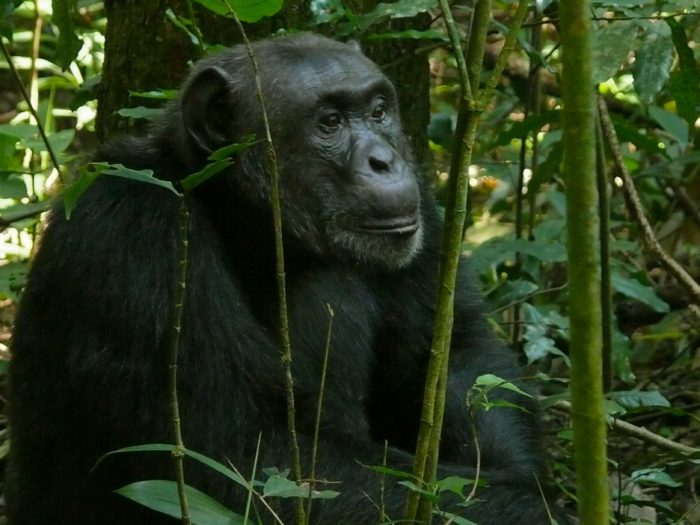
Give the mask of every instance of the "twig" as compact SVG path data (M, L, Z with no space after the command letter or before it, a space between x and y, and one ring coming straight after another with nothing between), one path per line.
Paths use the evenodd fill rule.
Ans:
M469 408L469 423L475 448L476 457L475 474L472 487L470 492L465 501L471 501L475 497L481 470L481 454L478 436L475 423L474 422L474 415L471 405Z
M170 367L171 409L174 435L175 439L175 448L172 453L174 463L176 480L181 511L181 521L183 525L191 525L187 498L184 473L184 458L186 449L182 437L177 385L178 356L180 344L186 285L187 270L189 253L189 211L185 195L181 195L178 216L179 221L178 268L178 276L175 291L175 307L173 327L173 337L170 360Z
M250 486L249 489L260 501L263 505L271 514L275 522L279 525L285 525L285 524L280 517L274 510L261 494L254 490L254 486ZM237 468L229 461L229 465L234 472L242 479L245 479Z
M52 162L60 180L64 181L60 166L56 155L49 141L42 123L37 112L34 107L18 72L15 67L10 53L1 37L0 40L0 47L15 81L19 88L23 97L28 105L28 109L34 118L41 137L46 147Z
M596 121L596 177L598 189L600 226L601 291L602 355L602 369L603 391L608 392L612 389L613 371L612 359L613 349L613 294L611 280L611 259L610 232L611 215L610 210L609 187L606 166L602 125L599 117Z
M296 482L300 484L302 480L300 453L296 430L296 414L294 392L294 381L292 373L292 352L290 339L286 289L286 280L279 181L280 176L276 153L272 138L261 82L260 70L250 41L240 20L227 0L223 0L238 28L244 41L254 74L255 92L260 106L265 132L265 136L267 147L267 154L271 172L271 195L275 240L276 270L277 275L279 310L280 334L282 349L282 361L285 367L287 410L287 423L290 436L290 449L293 472ZM306 523L304 504L302 498L296 498L298 524L302 525Z
M323 403L327 373L328 360L330 351L333 325L334 315L334 311L330 304L326 304L329 315L329 322L325 346L321 375L313 440L309 486L309 494L307 506L306 517L307 521L310 520L312 501L312 495L315 484L316 465L318 449L318 444L320 429Z
M608 425L622 431L629 435L636 437L642 440L655 445L684 454L693 455L700 454L700 449L688 446L671 440L654 433L644 428L616 418L608 417ZM571 402L563 400L559 400L554 406L565 410L570 414L572 410Z
M700 318L700 286L675 259L668 255L658 241L649 222L631 176L625 165L619 142L608 112L604 99L598 96L598 110L606 139L612 153L616 168L623 181L622 187L630 213L642 231L645 251L657 258L670 274L674 276L687 293L694 304L692 310Z

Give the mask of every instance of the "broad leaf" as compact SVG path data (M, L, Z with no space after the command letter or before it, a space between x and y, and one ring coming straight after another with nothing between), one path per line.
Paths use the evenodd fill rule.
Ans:
M659 485L674 488L682 486L682 483L676 481L667 473L661 468L647 468L638 470L632 473L631 478L636 483L652 485Z
M624 277L614 274L611 279L614 289L626 296L644 303L655 311L662 313L667 313L670 309L667 303L658 297L652 287L644 285L637 280Z
M661 90L669 78L671 68L673 61L673 45L670 27L665 22L647 23L643 33L640 47L636 52L634 65L632 69L635 89L643 102L649 104Z
M59 28L59 34L56 52L57 57L57 61L63 70L66 70L77 56L82 46L82 41L76 36L72 19L73 15L76 11L77 0L53 0L53 11L52 22Z
M671 407L670 403L659 391L647 391L631 390L629 391L618 391L609 393L609 397L624 407L629 409L643 407Z
M252 23L256 22L264 17L274 15L282 8L283 0L195 0L195 1L216 14L232 17L232 10L241 21Z
M133 483L119 489L115 492L148 508L178 519L182 517L177 485L175 481L161 480L147 480ZM220 503L202 492L190 486L186 486L185 490L187 498L190 518L194 525L246 525L243 516L237 514L228 509ZM253 524L248 520L247 525Z
M620 67L634 48L636 43L637 22L633 21L615 21L595 31L597 35L594 39L593 56L593 63L594 67L593 76L594 83L602 83L617 73Z
M142 106L127 108L122 108L118 110L118 115L129 118L136 119L153 120L162 114L162 108L149 108Z

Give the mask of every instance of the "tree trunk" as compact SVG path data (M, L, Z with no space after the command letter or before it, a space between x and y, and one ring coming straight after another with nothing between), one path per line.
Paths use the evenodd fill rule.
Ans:
M104 141L114 134L121 134L140 130L145 126L146 120L135 120L120 116L117 112L122 108L136 106L159 107L160 101L141 98L135 99L130 95L130 91L145 91L177 88L189 71L189 62L198 58L197 50L183 30L172 24L165 16L168 8L178 15L187 16L186 2L182 0L104 0L108 19L105 48L105 59L98 99L98 113L96 127L98 139ZM303 27L309 23L308 2L304 0L289 0L276 16L245 27L251 39L262 38L283 27ZM230 45L241 40L233 20L212 13L195 5L195 11L197 22L206 42Z

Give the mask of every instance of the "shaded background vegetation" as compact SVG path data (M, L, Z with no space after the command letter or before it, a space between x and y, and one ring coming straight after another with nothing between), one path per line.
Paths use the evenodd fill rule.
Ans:
M607 409L611 419L608 454L613 511L619 523L700 523L698 457L687 454L700 440L700 305L692 289L669 270L669 259L676 260L696 285L700 276L700 126L700 18L696 1L609 0L593 2L595 81L619 143L601 131L599 150L601 185L609 199L601 214L609 289L601 299L604 312ZM54 167L7 60L0 57L0 280L3 371L7 361L13 311L42 228L41 213L72 179L69 167L99 141L118 133L143 129L187 73L191 59L237 39L233 22L195 6L196 28L191 22L190 2L175 0L37 0L28 1L0 0L0 33L62 167L60 175ZM568 506L574 507L571 435L568 414L568 339L565 178L561 166L559 17L556 1L537 1L519 37L522 50L511 57L495 97L483 117L470 172L469 222L463 246L488 300L493 327L510 344L541 382L553 471ZM404 0L390 5L367 1L316 0L310 4L293 0L276 16L248 28L252 37L307 28L359 42L397 84L406 128L421 166L434 183L438 200L443 197L459 92L457 72L434 0ZM497 56L515 2L496 1L487 49L486 74ZM471 1L453 6L459 28L466 34L471 12ZM634 187L651 228L645 238L641 211L634 206ZM3 426L1 455L10 447ZM651 245L650 234L664 252Z

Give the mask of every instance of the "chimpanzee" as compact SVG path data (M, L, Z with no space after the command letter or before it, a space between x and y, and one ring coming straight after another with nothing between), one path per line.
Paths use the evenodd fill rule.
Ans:
M381 479L369 466L381 464L387 442L388 466L409 471L415 446L433 320L441 225L425 178L416 173L401 126L395 90L377 66L354 47L306 33L258 42L254 47L279 166L298 437L304 471L308 473L331 307L334 312L315 478L335 482L338 498L314 502L312 523L327 525L370 525L378 522ZM138 479L173 479L171 457L162 453L116 454L94 465L104 453L130 445L173 442L169 382L178 271L180 200L171 192L158 186L103 175L84 193L70 221L59 208L52 212L32 268L16 321L11 368L11 453L7 491L10 525L128 525L174 523L172 519L131 502L112 491ZM230 169L201 185L189 197L189 254L180 341L178 388L184 440L187 447L250 474L261 435L258 467L289 467L284 368L281 357L270 178L265 145L259 142L237 154ZM127 137L107 145L95 160L155 171L157 178L177 181L207 165L210 153L247 135L266 136L249 55L241 45L200 61L184 84L180 98L169 106L145 138ZM475 413L484 486L477 491L477 503L454 511L482 525L538 525L550 522L536 481L543 479L535 406L526 396L499 394L527 410L500 408ZM474 479L476 455L464 397L477 376L488 373L515 380L523 374L482 320L483 306L461 274L458 286L440 473ZM188 460L185 466L186 481L240 513L247 493L218 473ZM389 518L401 519L407 490L389 475L383 496ZM282 500L275 506L285 523L292 523L294 501Z

